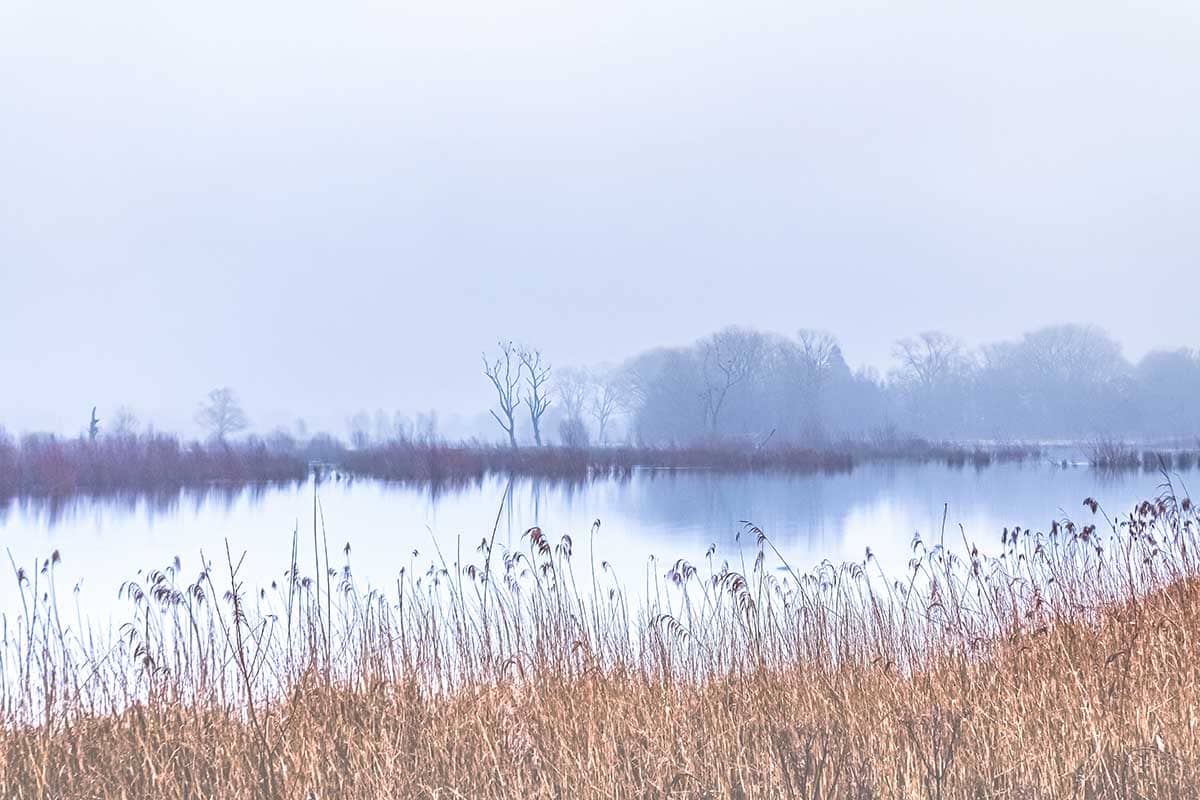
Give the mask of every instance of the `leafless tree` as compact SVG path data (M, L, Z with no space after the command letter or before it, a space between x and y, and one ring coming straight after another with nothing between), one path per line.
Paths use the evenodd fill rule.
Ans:
M899 340L893 350L893 355L901 362L896 375L903 381L925 389L930 389L962 374L970 363L961 341L945 333L934 331L926 331L916 337Z
M1119 345L1102 330L1094 326L1070 324L1045 327L1026 334L1018 345L1021 356L1028 364L1028 373L1039 378L1057 379L1066 384L1082 384L1111 377L1123 369L1123 359Z
M549 386L551 367L548 362L544 362L540 349L521 348L519 352L520 361L523 368L526 387L524 400L529 410L536 445L539 447L543 444L540 430L541 418L550 405Z
M795 427L793 433L810 441L819 440L824 434L824 405L826 389L836 367L842 358L836 338L827 332L811 329L802 329L798 331L795 345L785 344L775 348L776 359L788 376L789 388L795 392L789 394L790 406L785 406Z
M760 333L731 326L715 334L702 344L702 365L704 385L700 393L709 435L717 435L720 416L732 389L752 377L760 364L764 350L764 339Z
M833 365L835 356L838 351L838 346L836 338L827 332L809 329L803 329L798 332L799 351L805 365L812 374L822 380L829 372Z
M559 440L564 446L576 448L585 447L590 443L587 426L584 420L585 410L591 395L593 384L592 378L586 369L560 369L556 374L554 390L560 400L564 415L559 424Z
M522 373L522 364L516 347L511 340L502 340L497 343L499 353L495 361L489 361L487 354L483 354L484 373L493 386L497 394L498 411L490 409L491 414L508 436L511 447L517 448L515 433L515 412L521 402L519 392Z
M593 380L586 370L579 369L563 369L558 371L555 381L555 390L561 402L566 418L571 419L582 419L586 405L592 390Z
M248 425L248 420L233 391L227 387L212 390L196 414L196 422L209 431L211 437L216 441L224 442L227 436L235 434L246 429Z
M613 418L628 407L631 391L631 384L629 380L612 373L608 373L594 380L589 411L597 426L597 439L601 445L607 444L608 433Z
M136 435L139 421L135 412L129 406L119 406L113 414L113 420L112 431L114 436L121 438L128 438Z

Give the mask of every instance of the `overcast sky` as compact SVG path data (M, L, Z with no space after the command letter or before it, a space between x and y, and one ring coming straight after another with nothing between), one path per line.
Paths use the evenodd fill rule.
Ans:
M360 407L474 413L488 402L478 354L501 334L541 345L556 364L616 361L645 347L686 342L728 323L750 324L782 333L815 326L836 332L851 363L886 366L892 339L926 329L945 328L976 344L1067 319L1103 324L1135 358L1154 346L1200 345L1200 6L1193 0L1140 4L1006 0L986 3L657 2L227 2L2 0L0 9L0 423L11 429L79 430L92 406L130 405L160 426L192 432L196 403L214 385L232 385L261 431L299 416L343 434L346 415Z

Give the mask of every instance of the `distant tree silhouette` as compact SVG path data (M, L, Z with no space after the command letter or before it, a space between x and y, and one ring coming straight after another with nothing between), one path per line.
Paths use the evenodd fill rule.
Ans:
M586 370L578 369L559 370L555 383L555 390L561 402L565 416L559 423L560 441L565 445L571 446L565 439L569 438L578 443L581 433L587 439L587 428L584 418L585 409L593 389L593 381Z
M913 338L900 339L893 348L893 356L901 363L894 373L896 380L928 390L967 370L970 363L961 341L945 333L937 331L926 331Z
M709 436L714 437L718 434L720 419L731 391L736 387L752 379L761 366L765 349L765 340L762 334L748 329L730 327L716 333L701 344L703 386L701 393Z
M119 406L112 417L114 421L111 427L111 431L115 436L123 438L136 435L138 426L138 419L136 414L132 409L127 406Z
M589 413L596 423L597 439L600 445L607 444L609 430L613 417L625 409L630 401L631 383L628 377L610 371L598 377L593 377Z
M211 438L217 441L224 442L227 437L245 430L248 426L248 420L233 391L228 386L212 390L196 414L196 422L208 431Z

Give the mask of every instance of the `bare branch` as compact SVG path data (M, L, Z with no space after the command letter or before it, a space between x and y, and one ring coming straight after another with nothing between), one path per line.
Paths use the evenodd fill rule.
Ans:
M541 419L551 402L548 392L551 368L549 362L544 362L540 350L523 347L519 350L518 355L523 368L526 387L524 399L529 410L536 446L542 446L541 427Z
M515 412L521 402L519 388L522 372L522 367L516 346L509 340L500 340L498 344L499 355L494 361L490 361L485 353L481 355L484 367L484 373L496 391L499 413L495 410L491 410L492 415L508 436L510 444L513 448L517 447L515 432Z

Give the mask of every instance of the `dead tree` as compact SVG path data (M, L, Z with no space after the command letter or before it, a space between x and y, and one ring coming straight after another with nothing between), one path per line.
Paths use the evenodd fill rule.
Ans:
M519 391L522 372L522 364L517 349L510 340L498 341L499 356L493 361L489 361L486 354L482 354L485 375L491 382L497 394L497 403L499 411L489 409L491 414L508 436L511 447L517 448L517 441L515 435L515 412L521 402Z
M526 390L524 399L529 410L536 445L540 447L543 443L540 431L540 421L551 402L548 392L551 368L548 362L544 364L540 350L523 348L519 352L519 357L524 370Z

